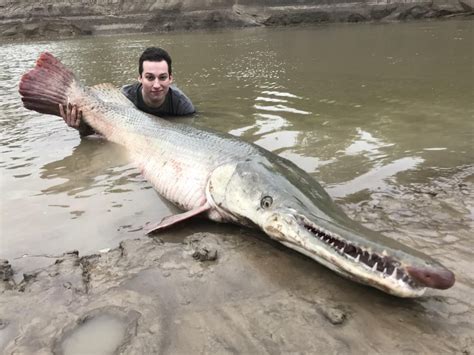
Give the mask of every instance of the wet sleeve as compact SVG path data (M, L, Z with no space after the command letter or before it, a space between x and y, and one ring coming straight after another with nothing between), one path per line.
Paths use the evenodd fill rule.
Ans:
M82 119L80 122L78 129L81 138L82 137L83 137L91 135L96 133L93 128L89 125Z
M130 85L125 85L121 87L121 91L125 96L129 97L130 95L131 87L132 85L128 84Z
M122 86L121 91L135 106L138 106L138 100L137 91L139 87L138 85L134 84L130 84Z

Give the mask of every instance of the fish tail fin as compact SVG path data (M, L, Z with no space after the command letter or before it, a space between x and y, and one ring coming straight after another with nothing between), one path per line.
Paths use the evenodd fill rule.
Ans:
M74 74L55 57L47 52L43 52L37 60L35 67L21 77L19 85L19 92L22 97L23 105L28 109L42 113L60 116L59 104L64 105L68 103L68 91L75 81Z

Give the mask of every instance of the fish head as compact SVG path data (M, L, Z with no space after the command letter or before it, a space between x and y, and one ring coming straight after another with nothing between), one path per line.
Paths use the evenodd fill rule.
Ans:
M452 286L455 280L454 274L432 258L378 232L369 229L348 217L335 203L316 180L292 163L282 158L270 159L259 157L250 157L235 164L227 164L218 168L211 174L206 192L208 199L218 212L227 219L244 225L255 226L261 229L269 236L285 245L306 255L336 272L357 282L371 286L393 295L401 297L420 297L427 288L446 289Z

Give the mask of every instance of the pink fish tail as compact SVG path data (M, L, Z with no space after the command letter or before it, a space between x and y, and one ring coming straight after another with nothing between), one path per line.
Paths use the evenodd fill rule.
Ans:
M21 77L19 85L19 92L25 108L42 113L56 115L60 116L59 108L59 104L66 105L68 102L67 92L75 80L74 74L59 61L58 59L48 52L43 52L37 60L35 67Z

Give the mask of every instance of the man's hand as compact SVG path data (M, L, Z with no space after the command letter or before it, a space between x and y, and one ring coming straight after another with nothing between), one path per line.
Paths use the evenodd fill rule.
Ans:
M67 104L67 107L64 105L59 104L59 111L61 116L64 120L67 125L75 129L79 129L82 119L82 111L77 109L76 105Z
M67 104L68 106L59 104L59 111L61 116L64 120L67 125L79 131L80 136L83 137L90 135L95 134L95 132L83 119L82 111L78 109L76 105Z

